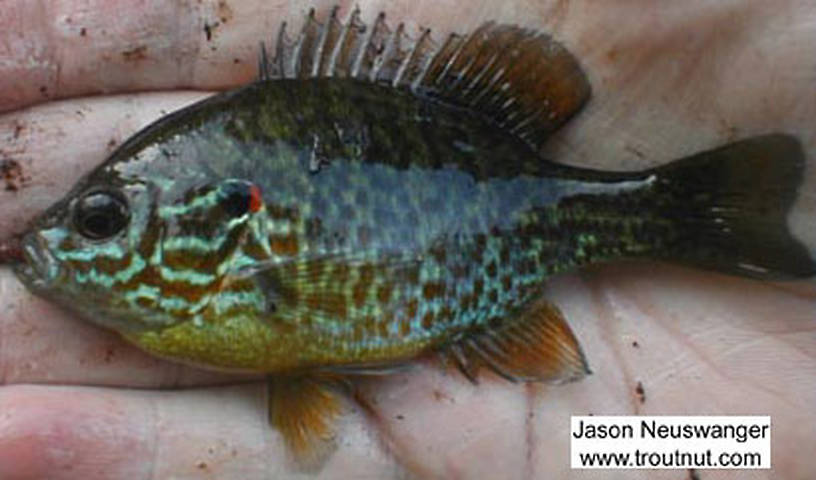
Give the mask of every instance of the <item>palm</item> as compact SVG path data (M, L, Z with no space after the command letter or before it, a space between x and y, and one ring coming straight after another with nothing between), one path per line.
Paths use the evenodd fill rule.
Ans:
M802 478L816 469L808 448L816 439L812 424L816 416L816 326L813 322L816 291L808 284L790 288L665 266L641 265L609 267L555 279L549 295L561 306L588 355L594 375L569 386L516 385L486 377L478 387L426 360L404 375L357 381L357 394L340 426L340 448L322 471L322 476L388 478L406 470L423 476L481 478L571 476L567 430L570 414L761 414L773 417L773 470L756 472L756 477ZM805 2L789 2L783 7L748 0L736 6L704 1L668 9L652 2L629 2L626 7L522 1L515 8L469 7L446 22L443 17L456 7L360 4L367 15L386 8L391 19L408 19L443 30L464 30L484 19L527 23L556 33L584 63L596 93L587 110L549 143L548 154L559 160L605 168L635 168L662 162L736 138L769 131L785 131L800 136L808 152L816 151L815 105L811 100L814 60L802 46L814 43L816 10ZM0 315L0 471L1 478L197 478L209 473L216 478L267 478L286 469L281 438L265 423L264 384L253 378L238 378L197 371L147 357L106 332L96 329L29 295L6 269L0 277L4 309ZM151 119L203 95L193 92L79 98L36 106L44 97L71 97L96 92L189 87L204 90L247 82L254 73L254 46L282 16L297 20L303 13L248 2L191 13L157 0L153 8L116 14L134 23L107 21L101 13L35 12L29 2L8 0L4 10L37 18L43 24L25 31L24 42L48 45L56 57L29 62L30 54L16 51L0 68L0 132L4 132L0 158L18 161L24 177L7 180L20 189L0 191L0 232L8 235L66 191L79 175L102 160L111 147ZM815 250L816 176L810 171L791 222ZM18 44L14 14L0 18L5 44ZM632 471L597 471L596 476L633 478ZM203 22L220 24L207 42ZM635 392L638 381L644 387L645 401ZM746 474L719 472L717 479ZM51 28L68 37L58 42ZM677 472L663 471L664 478L677 478ZM157 391L169 387L195 387L183 390Z

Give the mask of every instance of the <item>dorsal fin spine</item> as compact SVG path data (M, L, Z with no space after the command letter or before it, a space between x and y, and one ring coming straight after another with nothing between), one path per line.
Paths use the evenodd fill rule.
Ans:
M442 81L447 75L448 72L455 62L465 43L466 38L456 34L451 34L448 38L448 42L460 42L454 48L442 69L432 80L433 84L440 85Z
M420 83L424 80L427 70L433 60L433 55L428 55L424 60L415 77L410 83L409 88L413 91L415 91ZM434 42L431 38L431 28L425 28L420 38L416 43L413 54L415 56L419 56L419 48L429 42ZM409 62L414 62L413 58L409 57Z
M336 52L341 44L340 39L350 23L350 19L346 19L346 22L341 22L338 18L339 6L332 13L330 20L326 42L322 53L320 70L317 76L335 76L334 66L335 67Z
M391 83L392 87L396 88L401 85L401 81L407 67L414 61L418 51L418 49L421 45L424 37L424 35L417 41L413 45L410 49L401 62Z
M385 14L381 12L376 19L373 27L367 31L357 55L352 64L353 65L349 76L353 78L358 78L360 69L364 58L369 48L371 40L374 36L381 22L384 21Z
M322 26L319 37L314 49L311 76L316 77L325 72L321 72L322 70L324 50L325 45L333 26L336 21L336 16L340 6L335 5L331 11L329 20Z
M298 36L291 48L291 62L288 69L284 74L286 77L295 78L299 70L301 50L308 26L309 22L314 21L314 11L313 7L310 11L309 16L307 20L307 24Z
M355 15L359 15L359 6L354 8L345 23L341 23L341 29L336 42L332 49L331 53L328 58L328 63L324 74L328 77L332 77L336 75L335 68L336 63L339 55L347 41L349 33L354 23ZM336 10L333 10L333 15L336 15Z
M381 58L381 63L375 79L378 83L390 83L395 86L394 81L398 79L398 73L401 67L409 56L411 50L416 46L416 41L410 49L406 50L403 46L407 37L405 33L405 25L401 22L393 34L387 47L383 52ZM391 75L389 79L389 71Z
M333 69L335 76L344 77L351 76L351 67L355 62L349 59L355 55L359 54L364 41L367 29L366 25L360 20L361 13L359 7L356 7L346 25L346 29L342 41L338 42L339 49L337 58Z
M372 58L372 64L371 69L368 74L368 80L372 82L377 82L380 71L386 63L393 51L398 48L399 38L404 24L400 23L395 31L390 31L390 29L386 29L386 33L387 37L383 43L384 48Z
M284 62L285 58L284 49L288 41L287 40L286 30L287 22L283 21L278 34L275 50L275 57L271 63L277 67L277 74L285 78ZM271 78L272 72L267 73L271 76L266 79Z
M269 58L266 51L266 47L264 42L260 42L260 53L258 61L259 77L262 80L267 80L272 78L272 73L269 66Z
M372 82L377 78L370 75L376 64L382 52L387 46L392 32L385 21L385 15L381 14L378 19L371 37L364 51L365 53L361 67L363 72L356 78L366 79Z
M394 31L387 25L384 13L378 14L371 29L360 19L360 10L357 6L343 23L338 18L338 8L334 7L325 23L318 22L312 8L296 41L290 42L282 25L279 33L275 59L270 65L263 48L259 67L262 79L287 78L349 77L402 89L464 107L512 133L537 149L548 136L581 108L591 93L586 77L574 57L546 34L514 26L486 22L467 35L450 34L441 45L433 41L430 29L424 29L416 40L406 34L406 26L401 22Z
M319 55L320 45L325 33L329 28L328 21L325 25L318 22L312 9L308 20L302 32L303 36L301 49L300 62L298 66L298 78L314 78L319 69L319 65L321 60ZM314 69L317 65L318 70Z

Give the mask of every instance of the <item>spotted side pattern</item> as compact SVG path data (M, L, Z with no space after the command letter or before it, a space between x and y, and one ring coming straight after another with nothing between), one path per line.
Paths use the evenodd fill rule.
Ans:
M669 238L671 225L656 218L645 218L637 207L652 194L654 176L591 172L554 165L539 158L525 143L454 105L353 80L330 80L264 82L217 97L155 124L122 146L112 158L77 187L77 192L103 184L124 191L132 210L131 226L115 242L86 242L62 223L44 231L62 268L64 292L97 288L102 294L82 306L151 352L217 367L268 371L340 364L355 365L398 361L514 315L539 293L548 276L584 264L647 252L644 234ZM262 205L225 202L236 189L261 195Z
M639 173L609 173L572 168L544 161L537 152L547 137L583 107L591 88L576 58L542 32L488 22L465 35L453 34L438 44L428 29L413 40L401 26L390 30L381 14L369 29L356 8L344 24L334 8L325 21L312 10L295 40L282 27L272 56L260 55L260 82L221 94L164 117L127 141L63 199L43 214L20 244L25 261L16 271L31 289L119 332L151 353L205 366L266 372L336 368L371 368L409 359L433 347L451 353L467 376L471 370L463 352L471 352L507 378L549 378L514 361L498 363L483 351L514 351L561 320L550 306L522 315L552 274L620 258L659 258L757 278L813 275L816 266L809 254L787 231L786 217L801 182L804 157L800 141L785 134L755 137ZM113 199L118 217L90 239L77 232L77 202L92 194L96 200ZM559 349L532 348L524 359L544 363Z

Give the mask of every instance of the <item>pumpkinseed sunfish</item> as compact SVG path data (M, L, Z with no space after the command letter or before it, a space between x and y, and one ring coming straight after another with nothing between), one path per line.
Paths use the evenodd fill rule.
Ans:
M488 22L467 36L454 35L437 45L427 30L414 42L400 28L390 31L381 15L369 31L356 10L345 24L336 20L336 9L323 25L311 14L296 42L289 41L282 28L273 59L262 53L260 81L207 99L162 118L125 142L37 220L23 239L16 273L34 293L62 304L157 356L214 369L271 374L270 418L297 457L308 458L330 439L339 404L331 385L348 375L388 371L424 353L439 352L473 381L483 367L511 380L562 382L578 379L588 372L586 359L558 308L541 298L546 279L557 273L620 259L647 259L677 262L733 274L765 279L802 277L816 274L815 262L789 232L785 220L802 178L804 158L799 141L782 133L755 137L638 172L605 172L558 165L539 156L539 145L584 105L591 87L575 58L547 34Z

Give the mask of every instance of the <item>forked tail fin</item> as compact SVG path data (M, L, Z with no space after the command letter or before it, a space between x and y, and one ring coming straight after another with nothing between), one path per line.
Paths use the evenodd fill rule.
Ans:
M787 218L790 208L797 197L805 162L802 147L796 138L781 133L754 137L694 155L652 170L656 176L658 192L656 207L658 216L672 219L678 235L663 254L668 258L719 271L758 278L771 279L806 277L816 275L816 262L805 247L790 234Z

